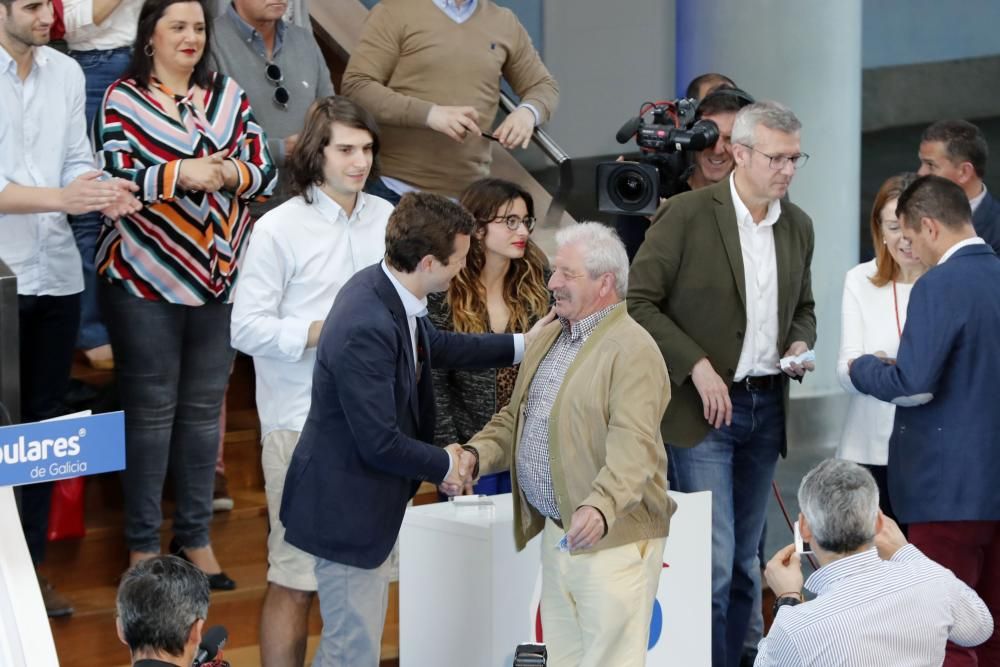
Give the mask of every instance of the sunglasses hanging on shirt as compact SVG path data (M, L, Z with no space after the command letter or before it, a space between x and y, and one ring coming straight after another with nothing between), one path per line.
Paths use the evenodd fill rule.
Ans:
M274 103L281 108L286 110L290 97L288 90L282 85L283 81L283 74L281 69L277 64L271 63L267 63L265 70L265 75L268 81L276 86L273 97Z

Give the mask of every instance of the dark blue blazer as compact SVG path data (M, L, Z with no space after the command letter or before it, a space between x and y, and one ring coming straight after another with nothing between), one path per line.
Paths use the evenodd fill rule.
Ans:
M914 407L898 407L889 446L888 481L892 506L903 523L969 520L1000 520L1000 493L996 492L1000 474L1000 411L996 397L1000 373L1000 262L988 244L963 247L943 264L932 268L918 280L912 289L896 365L885 364L871 354L860 357L851 365L850 376L855 387L884 401L926 393L934 394L930 402Z
M407 503L423 480L440 483L448 472L449 455L433 444L435 413L431 367L501 367L513 364L514 346L512 335L476 335L439 332L426 317L418 318L418 343L419 379L416 374L405 310L393 285L378 264L361 270L343 286L324 324L318 344L310 410L287 473L280 514L288 543L320 558L370 570L385 561L395 543Z
M974 213L972 219L977 235L983 239L1000 255L1000 203L987 191L984 198Z

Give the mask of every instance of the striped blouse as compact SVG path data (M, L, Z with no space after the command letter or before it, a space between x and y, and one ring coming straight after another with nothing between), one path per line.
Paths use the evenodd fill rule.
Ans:
M109 88L95 120L94 131L100 169L136 183L140 188L136 195L146 205L138 212L105 225L99 240L96 263L100 274L139 298L196 306L214 300L231 301L239 263L252 226L247 201L266 199L274 188L278 176L262 129L257 123L245 93L232 78L216 73L203 99L204 113L193 103L194 87L183 96L175 96L181 122L167 114L151 92L131 80L119 80ZM225 188L213 193L182 190L178 181L181 159L207 157L223 150L236 167L240 178L234 193Z

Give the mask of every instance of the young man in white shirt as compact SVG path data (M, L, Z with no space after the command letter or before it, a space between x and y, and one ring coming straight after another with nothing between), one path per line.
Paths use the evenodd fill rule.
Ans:
M73 351L80 315L80 293L83 289L81 262L66 216L98 211L111 219L138 210L139 202L131 195L138 187L124 180L107 178L97 171L85 129L84 106L85 101L84 74L73 60L46 46L54 17L51 3L37 0L0 0L0 258L17 276L21 398L20 421L33 422L63 414L62 398L68 389ZM36 566L44 560L51 492L50 483L21 487L21 520L31 557ZM39 576L44 601L49 616L66 616L73 612L72 604Z
M317 588L313 557L284 542L284 529L278 517L286 472L309 410L317 341L324 321L341 287L356 272L383 259L385 230L392 206L381 198L361 192L369 177L377 177L378 134L374 120L364 109L343 97L319 99L309 114L297 145L287 161L294 197L262 217L256 224L234 301L231 330L233 347L253 356L257 378L257 401L263 439L262 460L270 519L268 588L262 611L260 640L262 665L302 665L305 657L309 609Z

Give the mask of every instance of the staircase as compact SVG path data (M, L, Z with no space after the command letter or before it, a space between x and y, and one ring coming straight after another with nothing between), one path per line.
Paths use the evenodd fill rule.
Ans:
M230 635L225 654L235 667L259 666L259 617L266 587L268 521L260 460L260 433L254 402L252 361L241 355L237 358L228 393L225 444L226 475L235 505L234 511L215 514L211 529L212 543L221 564L238 585L235 591L213 591L206 625L224 624ZM118 581L127 566L127 549L123 536L122 492L117 472L86 478L86 537L51 543L42 571L56 587L73 601L76 611L72 617L50 620L61 667L104 667L129 664L128 650L119 642L115 630L115 599ZM393 582L382 645L382 667L398 666L398 594ZM107 385L112 374L96 372L79 363L74 368L74 376L93 385ZM173 501L164 500L164 522L161 531L161 544L165 552L171 537ZM314 603L310 620L309 658L315 649L321 629L318 603ZM437 501L435 488L426 484L415 501L419 504ZM170 497L170 479L166 489Z

